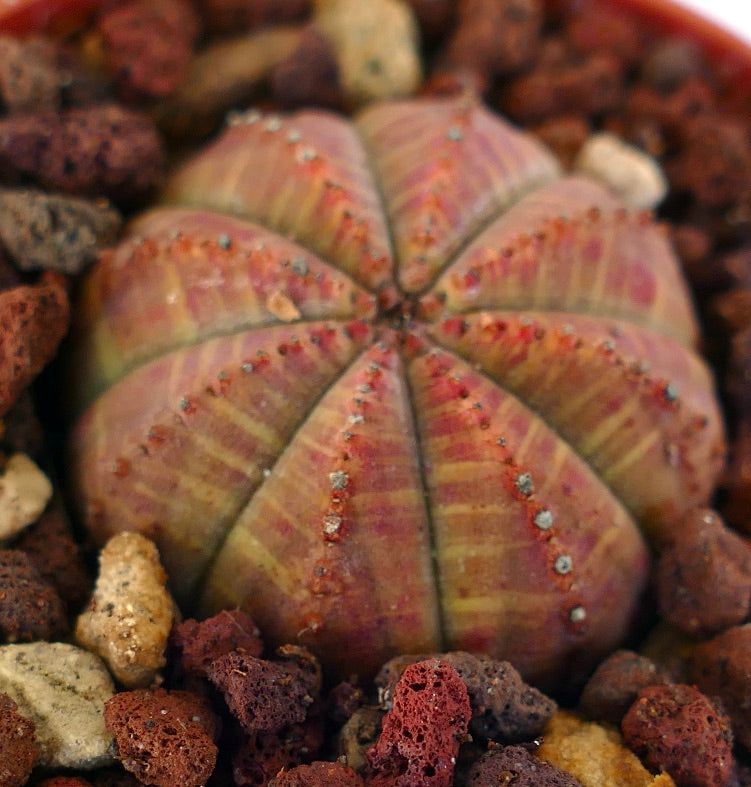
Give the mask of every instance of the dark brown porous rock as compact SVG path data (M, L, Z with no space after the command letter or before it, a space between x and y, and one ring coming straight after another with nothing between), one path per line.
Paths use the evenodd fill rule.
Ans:
M595 0L580 0L574 12L567 18L565 26L565 36L571 47L578 53L585 56L606 52L615 55L625 66L631 66L644 57L645 50L643 28L636 20L616 7L611 7Z
M615 55L607 52L598 52L586 58L568 55L552 63L542 62L531 70L511 80L502 105L503 110L519 123L538 123L550 118L568 114L587 116L613 111L621 105L623 98L624 81L623 64Z
M679 155L664 164L674 190L687 192L701 206L713 209L726 208L739 201L747 188L751 172L751 142L745 126L741 123L717 114L695 117L683 130L684 143Z
M34 722L18 713L17 704L6 694L0 692L0 783L5 787L20 787L26 783L39 757L39 753L34 738L35 727Z
M0 250L0 292L1 292L16 286L21 283L21 279L16 268L12 265L4 254Z
M42 457L46 447L46 440L43 426L37 415L36 406L29 389L25 389L18 397L11 408L4 415L2 421L4 428L0 441L2 448L7 454L24 453L38 464L42 463Z
M35 787L92 787L92 783L86 779L76 776L54 776L35 783Z
M362 787L364 783L361 777L349 767L339 762L327 762L317 761L309 764L298 766L290 770L281 772L269 781L269 787Z
M25 271L44 269L70 274L78 274L95 259L101 246L113 243L117 238L122 222L120 214L105 199L93 200L26 189L4 190L0 191L0 242L18 269Z
M107 8L96 21L96 29L102 40L102 48L107 69L117 85L121 97L127 101L163 98L175 92L185 80L193 53L194 44L200 32L200 21L192 3L187 0L161 0L157 3L146 0L132 0Z
M207 29L212 32L223 33L246 31L278 23L287 23L301 20L311 12L312 0L198 0L197 4Z
M212 661L207 670L207 677L223 694L229 710L249 735L260 732L277 732L292 724L304 722L319 693L321 682L320 668L312 655L304 649L287 646L286 653L293 656L280 661L263 660L244 652L233 651Z
M721 271L720 267L710 255L713 244L713 238L707 231L698 226L691 224L672 225L669 229L672 243L679 257L686 275L697 290L714 289L723 286L728 277Z
M619 725L624 715L637 698L638 693L641 689L654 685L660 685L670 682L669 676L654 663L651 659L629 650L619 650L603 661L598 667L585 685L580 697L579 710L593 720L610 722Z
M707 636L743 622L748 616L751 605L751 552L741 536L726 527L718 514L706 507L690 512L683 522L675 539L662 550L656 568L656 582L659 609L664 619L683 632L693 636Z
M56 47L52 40L40 37L31 37L24 40L3 34L0 38L0 104L8 114L37 111L43 109L57 109L60 103L61 85L61 74L57 66L57 54Z
M506 746L495 746L481 756L470 769L466 782L466 787L498 787L503 784L512 787L581 787L580 782L571 775L536 757L528 749L518 745Z
M366 779L370 787L449 787L452 783L454 770L460 745L469 739L467 733L472 712L466 687L457 671L447 662L436 659L430 659L407 666L393 690L392 706L384 718L379 741L366 753L371 772Z
M0 550L0 639L4 643L30 642L36 640L52 640L64 634L68 628L65 606L55 588L41 576L26 554L18 549Z
M290 725L276 732L261 732L246 737L236 750L232 759L232 767L233 777L236 787L255 787L255 785L264 784L283 770L288 770L317 759L324 743L324 728L321 718L311 711L311 716L301 723Z
M543 4L538 0L459 0L457 7L457 27L448 44L446 59L454 67L466 68L487 77L512 72L530 64L538 51L543 15Z
M38 284L18 286L0 293L0 416L4 415L21 393L54 356L63 337L67 330L69 318L69 303L64 280L57 274L48 273L41 278Z
M237 610L224 610L211 617L200 622L194 619L187 619L175 625L171 635L171 643L177 652L177 661L182 671L187 675L206 676L208 668L214 660L235 651L254 657L259 657L263 649L260 633L254 622L244 611Z
M408 5L412 8L419 23L422 34L428 39L433 39L447 34L450 30L455 21L456 9L456 0L407 0Z
M731 445L729 462L724 481L727 498L722 508L724 516L733 526L747 534L751 534L751 412L742 416L735 435ZM751 328L745 332L749 344L751 348Z
M731 719L736 740L742 744L747 750L751 752L751 623L740 626L733 627L714 638L697 646L694 650L689 665L689 678L696 683L703 692L710 696L718 696Z
M451 665L461 677L468 691L472 712L470 730L473 736L506 743L513 743L531 740L540 733L557 708L556 703L541 692L525 683L518 672L509 662L477 657L466 652L456 651L433 656ZM376 678L376 685L382 690L387 706L390 700L394 685L408 664L420 660L421 656L403 656L391 660L384 665Z
M108 197L119 203L131 203L145 198L161 183L165 169L165 155L154 123L146 114L123 108L114 104L104 104L94 106L68 109L60 113L48 112L12 117L0 121L0 177L8 183L33 182L49 190L90 197Z
M55 588L70 612L77 612L91 595L92 583L87 571L81 550L74 538L70 524L61 505L54 501L48 506L37 521L24 530L12 546L26 554L43 579Z
M722 324L723 331L732 335L751 329L751 287L733 287L715 296L711 301L712 314L718 317ZM733 388L737 382L746 385L745 375L735 379L731 375L728 380L728 388Z
M98 772L94 780L95 787L139 787L144 784L133 775L120 768L109 768L102 771Z
M274 67L271 76L272 93L282 107L289 108L307 105L313 105L342 111L345 104L345 94L341 83L339 67L333 47L321 32L313 25L308 25L302 33L298 45L292 53Z
M161 787L202 787L214 770L217 756L217 748L214 741L218 737L219 721L203 698L187 692L154 689L129 691L116 694L105 703L104 716L107 729L114 734L120 762L124 768L132 773L145 784Z
M326 709L327 717L338 727L344 724L366 701L366 695L361 688L347 681L343 681L332 688L326 696Z
M732 736L729 719L715 708L708 698L695 687L683 684L648 687L639 692L638 698L623 718L621 727L626 745L639 756L647 767L654 771L665 770L683 787L716 787L727 783L733 771Z
M654 44L640 65L640 75L643 82L648 86L664 94L668 94L676 90L682 84L689 79L703 77L706 67L700 48L693 42L681 37L664 39Z

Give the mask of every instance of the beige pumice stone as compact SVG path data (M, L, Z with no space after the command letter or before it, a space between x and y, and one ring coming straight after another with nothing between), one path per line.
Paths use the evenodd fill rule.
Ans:
M75 635L78 643L102 657L117 680L127 688L149 687L157 680L158 672L166 662L164 654L174 615L173 601L165 586L167 576L161 564L156 546L148 539L136 533L124 532L111 538L100 554L100 570L92 599L87 608L78 618Z

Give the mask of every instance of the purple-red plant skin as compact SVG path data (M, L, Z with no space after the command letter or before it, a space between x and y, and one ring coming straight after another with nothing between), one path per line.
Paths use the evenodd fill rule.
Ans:
M725 438L710 374L696 354L697 324L677 260L663 232L647 215L629 213L602 187L581 178L561 178L552 154L465 96L376 104L351 122L316 110L286 115L232 114L225 132L173 174L159 208L135 219L122 245L105 254L83 284L70 353L81 414L71 436L70 467L84 522L98 541L126 527L155 538L180 600L197 602L201 616L237 606L249 613L270 645L293 641L311 648L332 675L371 674L394 653L466 650L513 662L527 681L546 686L573 660L584 671L621 642L638 610L650 560L644 534L658 543L668 538L687 509L706 503L722 465Z

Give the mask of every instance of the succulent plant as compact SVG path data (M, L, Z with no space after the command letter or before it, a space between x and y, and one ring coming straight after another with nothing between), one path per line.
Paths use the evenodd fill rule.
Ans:
M71 481L84 523L100 541L119 530L138 530L156 539L180 603L199 614L237 606L249 611L270 643L296 641L313 649L332 672L369 674L394 653L464 649L508 659L529 679L544 684L563 671L588 665L621 642L637 612L648 571L649 541L665 537L688 509L708 499L724 458L723 428L710 373L695 351L699 332L686 285L664 232L646 213L630 213L604 187L582 177L562 177L555 160L541 145L468 98L391 102L368 107L353 120L309 109L289 116L236 113L216 140L178 167L165 189L163 204L134 219L121 245L105 253L82 285L71 355L81 413L70 440Z

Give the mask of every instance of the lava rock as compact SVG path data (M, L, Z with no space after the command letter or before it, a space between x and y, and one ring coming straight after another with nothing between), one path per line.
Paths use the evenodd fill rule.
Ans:
M646 687L640 691L637 699L623 718L621 726L626 744L640 756L645 764L652 770L667 770L680 785L687 787L715 787L728 781L733 771L732 735L729 719L715 708L708 698L694 687L683 684Z
M366 781L374 787L448 787L452 783L454 768L460 745L467 739L471 710L467 690L458 672L449 663L436 659L432 659L411 664L403 672L393 691L392 707L384 717L380 739L366 754L372 773Z
M146 784L164 787L178 784L187 787L203 787L216 765L217 749L215 742L219 732L219 721L204 699L188 692L178 691L136 689L118 693L105 703L104 716L107 729L114 733L119 759L125 768Z

